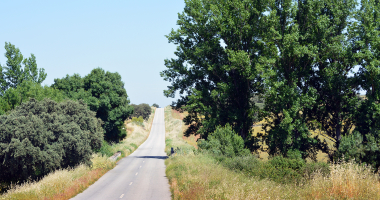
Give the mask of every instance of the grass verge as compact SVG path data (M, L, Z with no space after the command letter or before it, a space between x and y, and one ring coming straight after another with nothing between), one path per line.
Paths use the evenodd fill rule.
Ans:
M379 174L375 174L370 167L352 162L346 162L325 164L321 163L311 164L304 164L298 168L297 166L280 169L277 165L281 160L275 160L269 159L265 161L259 159L247 158L225 158L221 159L216 156L198 151L185 141L182 136L184 126L181 120L175 118L172 114L171 107L166 107L165 112L166 140L167 153L171 146L178 150L175 154L166 159L166 174L169 180L173 199L380 199L380 189ZM286 181L287 173L289 179L301 179L305 181ZM287 171L294 168L294 171ZM300 174L304 176L300 178Z
M84 165L80 165L74 168L57 170L49 174L40 180L38 181L32 181L21 184L17 184L5 193L0 196L0 200L10 200L8 199L17 200L35 200L39 199L50 200L60 200L69 199L73 197L84 190L99 179L104 174L116 166L116 162L111 161L108 155L112 155L117 152L120 151L122 155L117 159L119 160L123 157L130 155L135 150L148 138L154 117L154 113L153 111L148 120L143 122L143 126L138 125L131 123L125 122L126 129L128 130L128 135L126 139L119 143L105 146L103 150L104 152L93 154L92 163L93 163L91 167Z

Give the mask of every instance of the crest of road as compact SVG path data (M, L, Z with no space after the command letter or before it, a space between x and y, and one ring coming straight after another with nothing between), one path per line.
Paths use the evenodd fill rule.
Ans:
M165 145L165 132L164 111L163 107L156 110L150 134L148 138L137 150L127 157L120 160L115 168L111 170L104 175L96 182L84 191L73 198L75 200L85 200L89 199L93 200L132 199L171 199L171 195L168 180L165 174L165 166L164 162L166 155L164 151Z

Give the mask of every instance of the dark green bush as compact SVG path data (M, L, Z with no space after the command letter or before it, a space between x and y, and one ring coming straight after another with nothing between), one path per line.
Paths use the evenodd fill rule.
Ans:
M299 183L303 181L308 181L310 177L314 172L319 171L326 176L329 172L329 168L328 164L320 162L315 162L307 163L300 159L294 159L286 158L278 156L272 158L267 161L263 161L259 159L254 156L249 156L237 157L229 158L225 156L213 156L216 160L224 166L230 169L243 172L244 174L262 179L269 179L279 183Z
M241 156L250 154L249 150L245 148L244 140L232 130L232 127L228 124L224 127L218 126L214 132L209 135L207 140L199 140L198 145L199 149L208 151L216 155L224 155L228 157Z
M340 145L336 155L338 158L346 160L346 161L354 159L357 162L365 163L372 166L375 169L379 169L380 165L380 131L374 130L370 130L372 131L364 135L357 131L355 131L351 134L342 137Z
M134 111L132 115L130 116L133 117L140 117L140 116L145 120L147 120L152 112L152 108L147 104L143 103L138 105L132 104L133 108L134 106Z
M24 181L30 178L34 180L40 177L59 168L65 168L74 166L83 163L90 165L90 161L93 150L101 147L103 136L102 121L95 117L95 113L89 110L83 101L76 102L71 100L60 103L47 99L38 102L34 98L28 102L24 103L17 107L8 114L0 116L0 179L4 182L11 182Z

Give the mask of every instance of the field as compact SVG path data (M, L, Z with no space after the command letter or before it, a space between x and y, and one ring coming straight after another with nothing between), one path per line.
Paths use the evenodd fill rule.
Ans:
M165 110L167 138L167 147L173 146L178 149L176 153L168 158L166 161L167 168L166 173L169 180L173 199L380 199L380 190L379 175L373 173L372 169L364 165L360 165L350 162L332 163L328 164L329 170L328 174L324 174L320 171L315 171L308 177L304 177L304 181L296 183L280 183L269 178L265 179L250 175L249 171L234 169L222 164L214 156L198 152L188 142L195 138L181 138L184 125L180 120L179 115L168 106ZM264 159L259 162L269 162Z
M58 170L46 176L38 181L15 185L5 193L0 196L0 199L25 200L39 199L50 200L48 199L61 200L68 199L85 190L89 186L97 180L104 174L115 166L116 166L116 162L112 162L107 156L103 156L98 153L93 155L92 161L93 165L90 167L84 165L80 165L71 169L64 169ZM128 134L127 138L123 141L117 144L106 146L108 147L102 149L109 154L111 154L121 151L122 156L117 159L119 160L123 157L130 155L134 150L148 138L154 116L154 112L153 111L148 120L143 122L143 127L126 121L125 124Z

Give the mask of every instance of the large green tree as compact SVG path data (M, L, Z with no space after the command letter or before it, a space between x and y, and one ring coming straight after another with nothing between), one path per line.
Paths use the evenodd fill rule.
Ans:
M265 109L267 120L265 141L269 146L269 153L274 154L280 153L286 155L291 152L299 152L303 158L310 156L315 158L316 151L320 149L332 155L332 148L328 146L317 137L312 138L311 130L318 128L324 131L328 136L334 140L337 149L342 136L348 134L353 124L353 115L358 101L357 92L358 88L354 78L350 74L356 63L353 57L354 51L347 39L347 29L355 7L355 0L337 1L318 0L300 1L287 0L283 1L275 0L270 4L266 31L263 35L263 39L271 53L266 56L264 79L266 88L265 97Z
M96 116L104 121L103 127L105 132L105 140L116 142L126 137L126 132L123 125L125 120L133 113L133 107L129 104L129 100L125 89L124 84L121 80L121 76L117 73L106 72L100 68L96 68L89 74L83 78L76 74L60 79L54 79L55 83L51 87L64 91L69 98L74 99L83 99L91 110L96 112Z
M37 68L36 57L32 53L30 58L24 58L19 49L10 43L5 42L5 49L6 51L5 56L7 59L5 66L0 66L0 70L1 74L0 79L0 87L1 85L0 94L2 95L9 88L16 88L25 80L31 81L40 84L46 79L46 74L43 68Z
M170 42L178 45L175 54L177 58L165 60L166 70L161 72L162 78L172 83L164 93L168 97L174 97L178 90L181 97L171 105L178 109L184 109L190 113L185 119L186 124L196 125L195 129L205 138L220 125L230 124L236 133L245 138L250 135L251 126L256 118L257 108L251 99L255 93L259 92L262 86L257 65L259 57L262 53L264 43L260 39L260 33L264 27L264 13L267 7L267 0L254 1L250 0L232 0L228 1L210 0L186 0L183 13L179 14L177 23L179 26L178 30L172 30L167 37Z
M356 160L370 164L377 170L380 166L380 89L380 5L380 1L376 0L362 0L360 9L355 16L356 21L349 31L351 40L354 48L357 52L354 57L358 60L359 66L359 70L355 75L357 83L366 94L357 109L354 121L355 123L355 129L353 134L342 138L342 143L339 148L339 155L344 155L344 157L350 159L355 158Z

